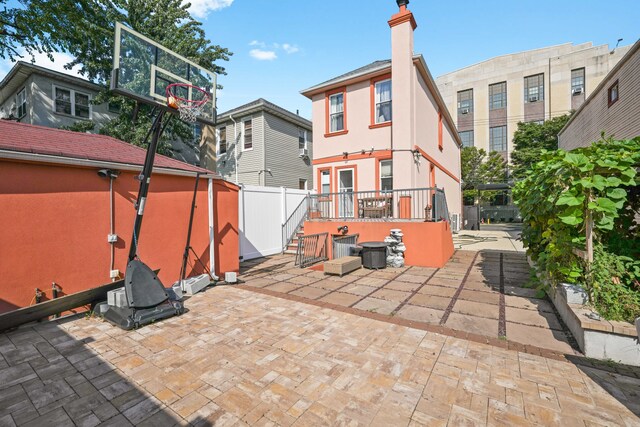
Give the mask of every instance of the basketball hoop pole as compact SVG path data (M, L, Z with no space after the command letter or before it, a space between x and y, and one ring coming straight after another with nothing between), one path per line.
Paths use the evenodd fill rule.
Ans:
M166 112L164 109L160 109L152 125L152 139L147 149L145 161L142 172L140 176L140 186L138 196L136 203L137 214L135 220L133 234L128 259L130 261L134 260L137 254L137 250L140 236L140 232L152 170L158 143L161 134L164 129L162 125L162 121Z

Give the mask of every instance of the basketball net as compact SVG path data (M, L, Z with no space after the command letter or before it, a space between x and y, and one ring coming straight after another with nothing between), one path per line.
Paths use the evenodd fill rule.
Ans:
M166 92L167 100L167 105L171 108L178 110L180 119L186 122L192 123L196 123L198 117L202 114L209 99L209 94L202 88L192 85L184 83L174 83L167 86ZM189 99L176 95L175 88L184 88L188 90L190 89L193 93L200 93L201 99Z

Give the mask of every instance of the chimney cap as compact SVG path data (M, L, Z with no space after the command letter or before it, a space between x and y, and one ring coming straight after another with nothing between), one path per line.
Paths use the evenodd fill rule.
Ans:
M396 2L399 8L400 7L405 6L405 7L409 4L409 0L396 0Z

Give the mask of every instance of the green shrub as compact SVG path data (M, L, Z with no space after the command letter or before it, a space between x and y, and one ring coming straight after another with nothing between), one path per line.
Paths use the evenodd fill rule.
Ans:
M532 167L525 179L516 184L513 194L523 218L522 238L529 254L554 285L560 282L578 283L585 288L593 305L606 318L631 320L640 314L638 303L640 296L638 285L640 264L636 260L640 258L640 228L634 218L640 206L640 197L636 181L637 169L640 165L640 137L630 140L617 141L604 139L586 147L567 152L562 150L543 152L542 160ZM594 244L600 245L590 269L575 250L585 251L585 231L588 218L592 219Z

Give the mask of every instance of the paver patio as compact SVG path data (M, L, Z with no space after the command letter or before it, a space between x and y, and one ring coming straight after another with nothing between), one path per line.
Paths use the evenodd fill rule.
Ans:
M27 326L0 336L0 425L100 425L121 426L133 424L146 426L167 425L413 425L639 425L640 372L629 369L622 374L598 369L579 358L576 364L453 337L228 286L219 286L186 300L187 313L128 333L94 318L79 317ZM271 278L248 278L246 282L267 285Z
M335 308L344 307L354 309L350 312L376 313L414 322L438 325L455 330L540 348L556 352L575 354L576 350L572 336L556 315L552 304L534 289L524 287L530 280L530 269L522 252L489 250L476 251L457 250L445 267L439 269L418 267L388 268L380 271L361 269L342 277L324 275L320 270L294 268L293 257L284 255L243 262L242 272L246 280L245 288L285 298L300 297L312 303L326 303Z

